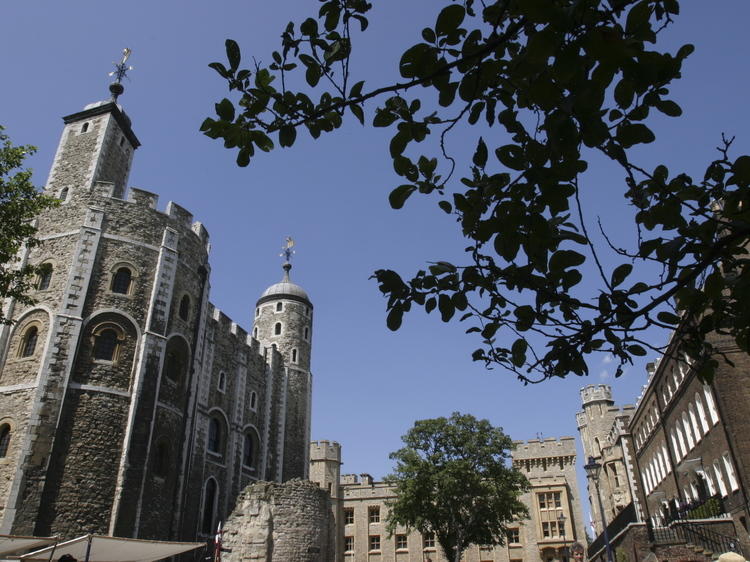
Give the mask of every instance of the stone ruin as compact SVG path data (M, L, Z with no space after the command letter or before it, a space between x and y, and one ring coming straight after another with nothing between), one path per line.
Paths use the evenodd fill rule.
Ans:
M226 521L224 528L222 562L262 561L267 562L329 562L335 560L335 524L329 495L312 482L296 479L284 483L260 482L250 485L237 497L236 507Z

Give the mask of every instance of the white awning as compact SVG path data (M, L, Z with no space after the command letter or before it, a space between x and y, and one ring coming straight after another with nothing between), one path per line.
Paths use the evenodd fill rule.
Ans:
M37 548L54 543L58 539L46 537L12 536L14 535L0 535L0 557L6 556L20 551L29 550L33 548Z
M87 558L87 549L89 562L147 562L170 557L188 551L204 547L207 543L170 542L92 535L87 535L23 555L19 559L33 561L48 561L54 547L54 560L58 560L62 555L69 554L80 562L84 562ZM90 541L90 551L88 548Z

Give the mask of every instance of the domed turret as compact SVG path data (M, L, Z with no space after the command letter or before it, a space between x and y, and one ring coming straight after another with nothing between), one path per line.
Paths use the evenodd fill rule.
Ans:
M309 304L310 302L308 295L302 287L290 281L289 271L291 270L291 263L285 262L282 266L285 272L282 281L267 288L261 296L258 302L259 305L270 300L277 299L284 296L294 299L300 299Z
M254 321L253 336L265 347L277 349L282 355L287 365L304 370L310 370L310 351L312 335L312 312L313 306L305 290L290 280L291 263L287 261L283 265L284 274L282 280L266 289L257 302Z
M274 387L286 394L279 403L281 408L279 415L282 420L283 450L296 451L308 447L310 439L310 412L312 381L310 363L312 332L313 306L306 292L298 285L291 282L289 274L291 269L289 261L291 244L284 250L287 260L283 265L284 274L282 281L270 286L262 295L256 304L253 332L253 337L259 341L261 347L279 352L282 360L282 378L274 383ZM307 475L309 470L308 455L283 455L279 477L283 481L297 474ZM273 362L273 354L269 353L268 360Z

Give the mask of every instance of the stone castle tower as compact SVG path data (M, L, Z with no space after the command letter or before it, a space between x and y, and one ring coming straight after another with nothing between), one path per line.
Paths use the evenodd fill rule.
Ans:
M0 326L0 434L10 436L0 455L0 533L73 536L91 532L129 537L194 540L212 535L217 521L228 515L241 489L255 480L282 481L307 475L311 380L310 367L312 304L303 289L287 281L270 287L258 303L255 339L209 302L210 280L208 232L188 211L170 201L165 211L157 210L157 196L144 190L126 189L133 153L140 144L123 109L115 102L105 100L64 118L65 125L45 191L62 202L37 218L39 245L23 252L22 263L48 265L33 291L34 306L8 301L1 304L14 325ZM275 319L282 324L282 334L274 334Z
M563 437L559 439L549 438L543 440L517 441L512 456L513 466L523 472L530 484L530 489L524 496L524 503L529 507L529 514L533 524L526 526L527 540L523 541L527 548L523 559L563 560L573 540L582 541L586 535L581 506L581 496L578 489L576 473L576 446L574 437Z
M282 406L284 416L279 420L283 425L279 432L279 440L296 451L307 450L310 439L310 427L312 376L310 371L313 307L306 292L298 285L290 281L291 264L287 261L283 266L284 274L282 281L269 287L256 303L253 335L263 347L278 351L285 366L285 375L282 383L286 400ZM284 481L301 474L308 477L309 464L307 455L286 455L278 479Z
M336 532L334 548L337 555L335 560L341 560L343 551L343 507L343 491L340 485L341 475L341 445L334 441L321 440L310 443L310 469L309 480L328 492L330 498Z
M582 410L576 415L585 461L592 457L601 467L598 484L607 523L632 501L628 475L630 468L623 448L627 430L628 422L632 414L633 406L627 406L622 409L616 407L612 395L612 391L609 385L588 385L580 390ZM595 483L588 478L588 493L592 516L597 534L602 532L602 519L596 495Z

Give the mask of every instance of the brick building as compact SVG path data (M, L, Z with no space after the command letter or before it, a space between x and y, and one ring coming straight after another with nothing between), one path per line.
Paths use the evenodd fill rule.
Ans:
M587 434L582 413L578 413L584 452L605 466L598 480L607 519L610 540L615 548L632 549L631 559L638 560L651 551L669 552L668 547L679 550L687 544L696 546L699 551L715 553L728 550L750 552L748 502L750 459L750 390L746 384L750 359L729 340L714 334L712 343L734 364L719 359L719 368L713 381L707 384L697 377L694 361L676 351L678 341L671 342L662 358L649 366L648 379L634 409L628 409L629 423L613 421L610 435L618 438L608 440L600 452ZM632 503L622 512L608 508L613 503L612 474L606 468L610 457L622 458L627 474ZM601 385L581 390L585 413L590 406L590 396L610 389ZM604 560L604 543L601 535L594 542L589 554ZM590 498L595 492L594 485L589 485Z
M312 304L303 289L289 280L290 265L285 263L282 282L270 286L256 303L252 336L211 304L208 231L187 211L171 201L165 211L157 210L157 195L126 186L133 155L139 144L128 117L114 101L104 101L65 117L63 133L44 192L59 198L61 204L38 217L38 245L23 252L22 263L47 265L37 282L33 306L7 300L2 306L14 324L0 326L0 533L72 536L90 532L142 538L194 539L211 535L217 522L231 511L238 493L255 480L283 481L307 475L310 422Z
M529 508L530 519L512 524L505 546L474 545L465 552L462 559L466 562L541 562L570 560L570 547L576 542L585 543L585 533L575 472L576 454L574 437L566 437L559 440L552 438L515 443L513 465L524 473L532 486L521 498ZM337 532L337 562L366 562L374 560L385 562L447 562L435 537L399 529L390 537L386 529L388 502L396 496L388 483L374 481L371 475L340 475L341 448L336 442L320 441L311 443L311 460L310 479L331 493Z

